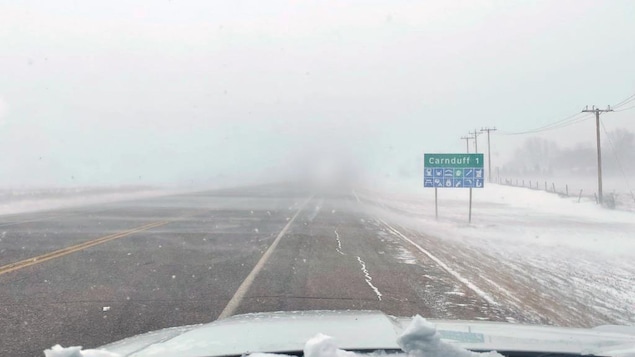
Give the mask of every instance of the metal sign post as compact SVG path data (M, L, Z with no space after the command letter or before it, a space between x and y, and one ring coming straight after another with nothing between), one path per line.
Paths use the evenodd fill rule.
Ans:
M424 187L429 188L435 188L435 216L438 220L438 188L470 188L469 203L469 215L468 219L471 224L472 208L472 188L484 188L484 163L483 154L424 154Z
M438 219L438 191L436 187L435 188L435 219L439 220Z
M471 223L472 211L472 189L470 186L469 193L469 214L468 223Z

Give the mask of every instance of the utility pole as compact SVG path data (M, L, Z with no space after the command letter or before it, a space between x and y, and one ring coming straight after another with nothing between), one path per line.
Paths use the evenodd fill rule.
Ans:
M467 133L471 136L470 139L473 139L475 144L475 153L478 153L478 144L477 139L478 135L483 134L475 129L473 132L469 132ZM471 225L472 211L472 187L470 187L469 190L469 208L468 223L470 223ZM469 150L468 148L468 152L469 154Z
M473 136L472 139L474 140L475 144L475 152L478 153L478 145L477 136L481 134L483 134L475 129L474 132L468 132L468 134Z
M492 182L491 163L491 155L490 136L490 131L494 131L498 130L494 127L492 128L483 128L482 127L481 132L487 132L488 155L488 178L489 182Z
M467 136L463 136L465 137L461 137L461 139L466 141L466 148L468 154L470 152L469 147L469 140L471 140L474 138Z
M596 119L596 129L597 151L598 175L598 202L600 205L603 203L602 180L602 167L601 154L600 131L600 113L610 112L614 111L608 105L607 109L602 110L593 106L590 110L587 105L582 112L595 113Z

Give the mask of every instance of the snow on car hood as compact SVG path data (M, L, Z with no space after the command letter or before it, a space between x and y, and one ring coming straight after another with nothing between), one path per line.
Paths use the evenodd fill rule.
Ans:
M281 353L302 351L308 340L321 333L332 337L338 347L347 350L401 349L397 341L412 321L412 317L393 317L377 311L305 311L301 312L280 312L237 315L207 324L160 330L122 340L99 348L125 356L175 356L190 357L232 355L240 355L257 352ZM464 321L429 320L436 328L443 340L467 349L482 351L524 351L608 355L629 355L635 352L635 327L623 326L605 326L589 329L580 329L510 324L506 323Z

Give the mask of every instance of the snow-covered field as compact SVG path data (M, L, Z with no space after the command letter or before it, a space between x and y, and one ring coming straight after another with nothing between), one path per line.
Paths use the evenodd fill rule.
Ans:
M589 326L603 324L635 324L635 213L604 209L588 201L577 202L577 198L564 198L545 192L506 186L488 184L485 189L473 190L472 224L468 224L468 189L439 189L439 219L435 220L434 189L422 189L418 182L402 182L397 184L356 191L357 195L372 206L376 215L414 232L412 239L429 249L459 275L484 292L499 305L512 313L507 320L567 326Z
M545 182L547 185L547 190L552 192L554 187L556 192L563 194L567 192L567 188L570 196L577 197L581 194L582 200L595 201L595 196L598 191L597 176L581 176L554 175L538 176L524 175L526 176L508 176L500 178L501 183L506 183L516 186L522 186L535 188L541 190L545 190ZM620 176L609 176L605 175L603 178L603 192L607 199L613 197L615 201L615 208L621 210L627 210L635 212L635 181L628 177Z
M14 214L67 208L95 204L113 202L134 199L154 197L174 193L178 190L147 187L86 187L84 188L30 189L15 190L8 189L0 190L0 215Z

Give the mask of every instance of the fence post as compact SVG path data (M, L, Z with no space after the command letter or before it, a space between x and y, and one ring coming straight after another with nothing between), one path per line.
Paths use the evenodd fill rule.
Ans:
M548 188L546 180L544 184L545 188L545 191L548 192Z
M525 187L525 181L523 178L522 182L522 186Z
M566 196L569 196L568 184L566 184L565 187L566 192Z
M580 189L578 201L579 204L581 199L581 198L583 190L584 189Z
M555 183L553 181L552 184L553 192L556 193Z
M597 193L594 192L594 196L595 198L596 204L599 204L598 196Z

